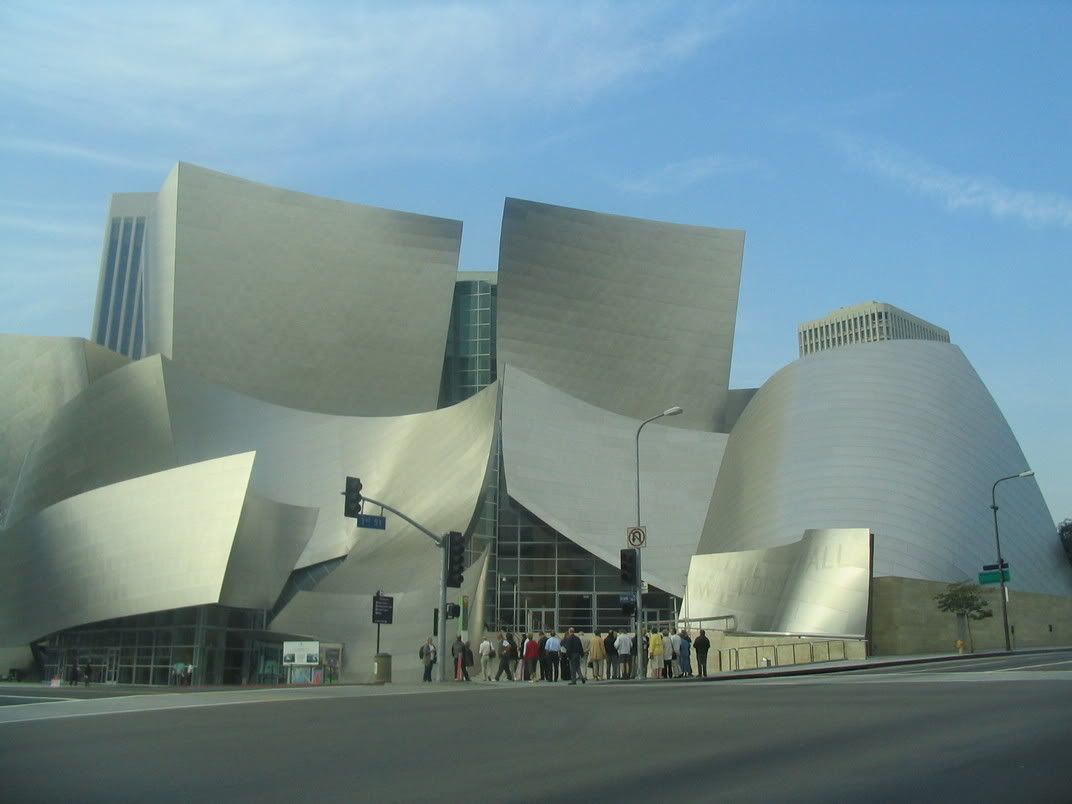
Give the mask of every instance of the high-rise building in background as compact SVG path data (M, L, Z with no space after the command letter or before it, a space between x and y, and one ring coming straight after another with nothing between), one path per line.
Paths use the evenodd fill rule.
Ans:
M92 327L92 337L95 342L125 356L138 359L144 355L144 296L143 279L150 219L158 196L154 193L116 193L111 197L103 241L98 292Z
M950 343L950 337L948 331L892 305L875 301L871 301L839 309L819 319L803 323L798 326L798 343L800 357L840 346L889 340L924 340Z

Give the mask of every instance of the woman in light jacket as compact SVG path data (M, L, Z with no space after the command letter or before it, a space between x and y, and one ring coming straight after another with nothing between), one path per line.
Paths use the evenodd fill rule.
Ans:
M649 661L648 663L652 678L660 678L662 675L664 647L663 646L663 638L657 628L653 628L649 641L648 650Z
M589 655L588 660L592 667L592 677L598 680L602 680L604 676L604 670L607 656L605 647L601 633L597 630L589 642Z

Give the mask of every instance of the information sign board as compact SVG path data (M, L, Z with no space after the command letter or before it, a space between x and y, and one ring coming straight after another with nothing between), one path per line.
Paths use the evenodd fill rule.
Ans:
M384 595L375 595L373 599L373 603L372 622L376 624L392 624L393 620L393 597Z

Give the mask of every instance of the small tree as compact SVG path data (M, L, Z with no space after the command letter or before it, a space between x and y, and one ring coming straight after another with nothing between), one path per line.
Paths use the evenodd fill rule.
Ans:
M1059 538L1069 561L1072 562L1072 518L1061 521L1058 526L1058 532Z
M978 621L994 616L989 604L980 594L982 590L978 585L967 581L950 584L945 591L934 596L940 611L953 613L958 616L958 620L966 625L970 651L974 653L974 641L970 626L971 619Z

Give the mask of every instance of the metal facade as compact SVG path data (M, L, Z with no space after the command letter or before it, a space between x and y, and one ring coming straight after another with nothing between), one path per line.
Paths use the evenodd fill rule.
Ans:
M578 545L615 566L626 543L626 528L636 524L636 431L641 421L593 407L509 365L504 379L502 425L503 464L509 496ZM644 549L643 574L653 585L678 596L683 593L690 560L695 551L728 436L723 434L688 431L656 424L643 429L640 445L641 471L641 524L648 526L649 546Z
M148 267L147 354L158 352L244 394L294 408L342 415L387 416L434 410L437 405L445 341L460 246L461 222L353 204L277 189L180 162L162 186L153 217L151 258Z
M734 616L730 630L745 632L864 637L866 632L870 584L870 532L866 529L808 530L800 540L781 546L758 550L694 555L691 561L688 586L681 610L681 617L699 619L712 616Z
M565 208L509 198L505 204L500 245L498 354L500 363L507 363L585 402L634 419L644 419L674 404L684 407L684 414L667 422L670 426L713 431L720 428L728 387L744 241L743 231L671 224Z
M729 440L698 550L701 554L766 548L788 543L809 528L870 528L875 534L875 574L947 581L974 580L982 565L996 560L990 496L992 482L1030 467L1003 415L960 349L945 343L901 340L844 347L801 358L775 374L747 405ZM1015 571L1017 589L1052 594L1072 594L1072 570L1060 550L1052 519L1034 478L1001 485L998 498L1003 550Z

